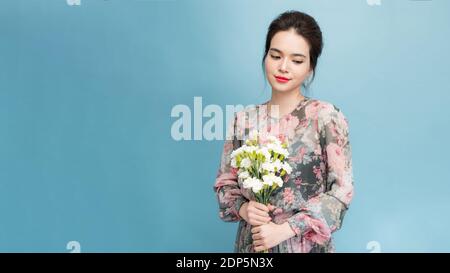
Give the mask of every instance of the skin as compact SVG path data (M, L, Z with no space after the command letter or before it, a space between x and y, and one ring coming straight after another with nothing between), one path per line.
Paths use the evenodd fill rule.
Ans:
M251 229L254 249L257 252L265 250L275 246L284 241L296 235L288 223L278 224L273 223L268 213L276 208L271 205L266 206L255 201L250 201L243 204L238 212L244 220L254 227Z
M275 117L283 116L293 111L298 104L304 97L301 91L301 84L312 74L312 69L310 65L309 48L309 44L302 36L297 34L293 28L287 31L280 31L273 36L269 50L265 60L266 77L272 87L272 94L271 99L268 103L269 111L271 106L277 106L279 111L269 112ZM243 204L238 212L246 222L253 226L251 230L253 241L255 251L259 252L273 247L290 238L296 235L288 222L277 224L273 223L268 213L276 208L269 204L268 206L254 201L250 201ZM287 83L279 83L274 76L281 76L290 79Z
M304 38L296 33L294 29L286 31L280 31L273 36L269 50L265 60L266 77L272 87L272 96L267 106L277 105L279 108L279 116L282 116L292 111L304 97L301 89L301 85L312 73L312 68L310 67L309 44ZM288 83L279 83L274 76L281 76L290 79Z

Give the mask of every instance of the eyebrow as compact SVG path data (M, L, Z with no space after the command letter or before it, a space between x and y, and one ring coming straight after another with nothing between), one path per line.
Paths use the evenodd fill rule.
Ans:
M306 59L306 56L302 54L298 53L294 53L290 55L294 56L305 57ZM276 48L270 48L269 50L275 51L281 54L282 54L282 51Z

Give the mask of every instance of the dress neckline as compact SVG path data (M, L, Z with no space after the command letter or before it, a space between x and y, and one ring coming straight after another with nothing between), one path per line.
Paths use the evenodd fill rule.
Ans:
M296 111L297 111L305 105L311 98L307 96L303 95L304 98L300 101L298 103L293 110L288 113L285 114L280 117L272 117L269 113L267 103L268 105L269 101L266 102L260 105L260 106L264 106L264 111L266 112L266 116L269 118L276 120L280 120L285 118L290 115L291 115Z

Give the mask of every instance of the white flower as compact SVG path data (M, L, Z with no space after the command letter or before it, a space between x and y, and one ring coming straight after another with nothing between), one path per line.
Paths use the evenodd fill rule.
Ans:
M276 159L272 164L275 172L275 168L277 172L278 171L282 168L282 164L280 160L278 159Z
M283 187L283 180L279 175L279 171L284 170L284 172L288 174L292 172L292 168L286 161L289 154L288 150L282 146L285 145L276 137L270 134L267 138L268 142L264 144L258 143L258 140L260 136L258 130L251 130L245 144L231 152L231 166L235 168L239 168L238 177L243 183L243 188L250 189L256 194L268 194L270 189L273 187ZM251 167L256 165L258 162L259 168L255 174L254 178L249 171ZM284 156L282 160L278 158L276 160L272 155L272 153ZM253 154L256 154L259 162L255 161ZM237 160L238 158L240 162L238 167ZM256 178L261 176L259 175L263 175L261 179Z
M232 152L230 156L231 158L235 158L235 157L243 152L243 150L244 146L240 147L237 149L233 151Z
M243 148L244 146L243 150L248 153L252 153L253 151L257 151L258 148L254 146L250 146L244 145Z
M237 168L236 159L233 157L230 164L231 164L231 167L236 168Z
M268 149L266 148L268 147L263 147L259 149L258 152L258 153L263 155L265 160L264 162L269 162L270 160L271 155Z
M251 166L251 162L249 158L244 158L241 162L240 166L243 168L249 168Z
M264 175L263 178L263 184L265 184L271 186L275 183L276 184L280 187L282 187L283 183L283 179L282 181L281 177L277 176L273 173L269 173L268 175Z
M283 148L280 149L280 154L282 154L285 158L289 156L289 153L287 149Z
M287 172L285 173L290 174L292 171L292 167L286 162L284 162L282 166L282 168Z
M266 171L269 172L273 172L273 170L274 168L272 163L268 162L263 162L265 163L261 164L261 169Z
M259 183L254 183L252 189L254 193L258 193L263 187L263 185L259 179L258 182Z
M248 172L246 171L241 172L239 174L239 178L243 180L244 180L250 176Z
M253 178L251 177L249 177L245 179L243 183L243 187L246 188L251 188L253 184Z
M266 147L267 147L268 150L272 150L272 151L276 149L276 145L272 143L267 143Z
M263 178L263 184L270 186L272 186L274 181L275 176L274 175L273 173L269 173L268 175L265 175L261 178Z
M250 177L249 177L245 179L243 183L243 187L247 189L248 188L252 188L252 187L254 183L254 178Z
M278 184L279 187L282 187L283 185L283 181L279 176L275 176L274 180L272 181L277 184Z
M246 188L251 188L254 193L256 193L260 191L262 189L263 185L260 179L250 177L246 179L245 180L243 183L243 187Z
M277 145L273 145L273 148L272 149L275 153L283 155L285 157L289 156L288 155L288 153L287 149L286 149L281 146Z

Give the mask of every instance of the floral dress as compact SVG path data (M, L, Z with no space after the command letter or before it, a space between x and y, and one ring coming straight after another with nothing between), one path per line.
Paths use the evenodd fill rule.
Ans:
M343 113L333 104L305 96L292 112L279 118L274 118L267 110L266 103L249 107L236 113L228 127L227 136L224 145L221 160L214 187L219 205L219 215L222 220L228 222L239 222L234 249L235 252L254 252L251 229L253 227L237 214L242 204L255 199L251 189L244 189L235 169L230 166L230 158L231 152L241 146L248 137L249 132L255 129L287 140L289 155L288 161L292 168L291 174L286 176L283 186L274 191L269 202L277 208L271 212L272 221L277 224L281 224L287 221L294 232L295 236L270 249L269 252L291 253L310 252L334 252L335 248L332 239L332 233L341 228L344 216L352 199L353 193L353 178L348 123Z

